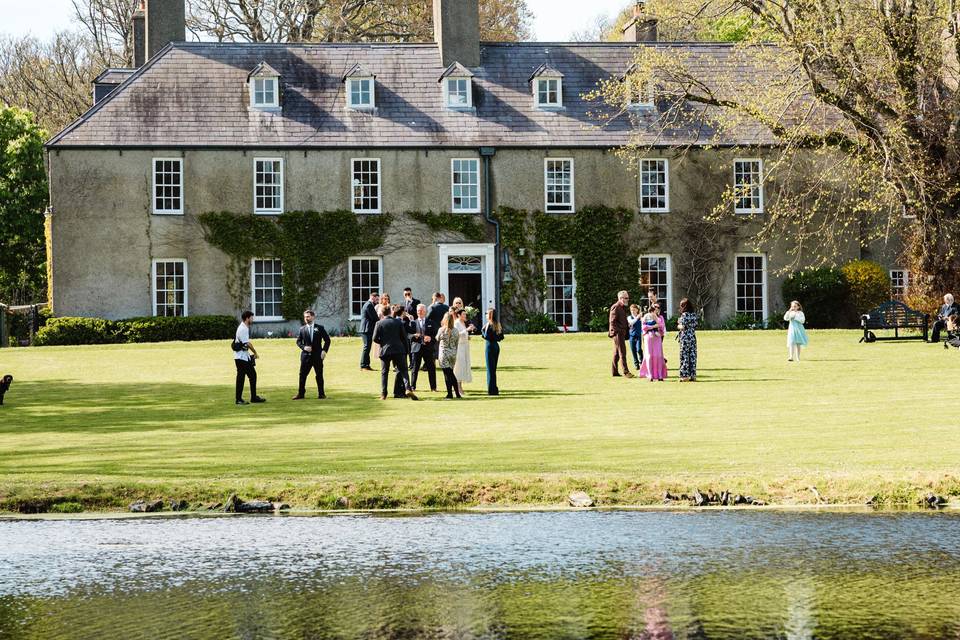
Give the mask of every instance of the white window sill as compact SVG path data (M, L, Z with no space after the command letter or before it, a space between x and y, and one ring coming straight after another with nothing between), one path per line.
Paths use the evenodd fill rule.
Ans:
M262 106L250 105L248 110L251 111L266 113L281 113L283 109L279 106Z
M376 215L381 214L381 210L353 210L352 213L360 215Z
M349 112L354 112L367 114L372 115L377 115L378 109L374 106L357 106L347 105L346 110Z
M183 216L185 211L181 210L166 210L160 211L154 210L151 215L166 216Z
M452 209L451 213L461 215L459 214L469 215L473 215L482 213L481 209L477 208L478 209Z
M281 215L285 212L281 209L275 210L254 210L254 215L275 216Z
M474 106L452 105L446 105L446 109L453 112L464 113L476 114L477 110Z
M258 324L272 322L285 322L285 319L283 317L273 316L259 317L255 316L254 320L254 324Z
M538 110L546 112L561 112L566 110L566 106L560 105L538 104L535 105Z
M544 212L549 213L557 213L570 214L575 213L575 210L572 208L568 209L548 209Z
M626 107L628 111L636 113L648 113L653 112L657 109L654 104L630 104Z
M743 210L735 209L735 214L738 215L748 216L751 215L761 215L765 212L763 209L753 210Z
M644 209L642 208L638 211L642 214L665 214L670 213L670 209Z

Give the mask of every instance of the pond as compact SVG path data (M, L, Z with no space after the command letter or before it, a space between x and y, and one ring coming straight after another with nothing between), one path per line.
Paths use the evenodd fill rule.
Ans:
M0 521L0 639L311 638L929 638L960 637L960 515L951 513L856 513L765 511L618 511L431 514L411 516L355 515Z

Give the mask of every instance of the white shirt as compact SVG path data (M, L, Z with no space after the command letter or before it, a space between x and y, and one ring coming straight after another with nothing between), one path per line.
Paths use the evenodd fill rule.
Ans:
M245 323L240 323L235 336L235 341L244 344L248 343L250 339L249 328ZM243 350L241 351L235 351L234 356L235 360L251 361L249 351Z

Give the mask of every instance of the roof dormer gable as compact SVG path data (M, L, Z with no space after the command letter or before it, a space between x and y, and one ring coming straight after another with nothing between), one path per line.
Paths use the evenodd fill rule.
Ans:
M545 63L539 66L529 78L532 88L535 107L546 110L563 109L563 73Z
M280 73L265 62L261 62L247 75L247 80L250 98L250 108L262 110L280 110Z
M643 78L638 71L638 65L633 62L619 78L623 85L626 108L633 111L651 110L655 108L655 92L652 78Z
M346 98L346 107L354 110L366 110L371 111L376 108L375 95L375 75L361 64L357 62L343 76L342 80L345 84Z
M474 75L470 70L458 62L454 62L446 68L438 80L442 86L443 103L446 108L454 110L469 110L473 108L473 92L472 79Z

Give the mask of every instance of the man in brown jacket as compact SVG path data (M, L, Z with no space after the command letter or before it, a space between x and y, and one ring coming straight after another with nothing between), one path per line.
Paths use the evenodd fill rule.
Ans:
M613 340L614 348L612 368L612 376L620 377L618 370L618 362L622 363L623 376L629 378L633 377L628 368L626 353L626 342L629 332L629 326L627 318L627 313L629 302L629 295L627 291L619 291L618 296L618 301L610 307L609 316L609 328L608 335Z

